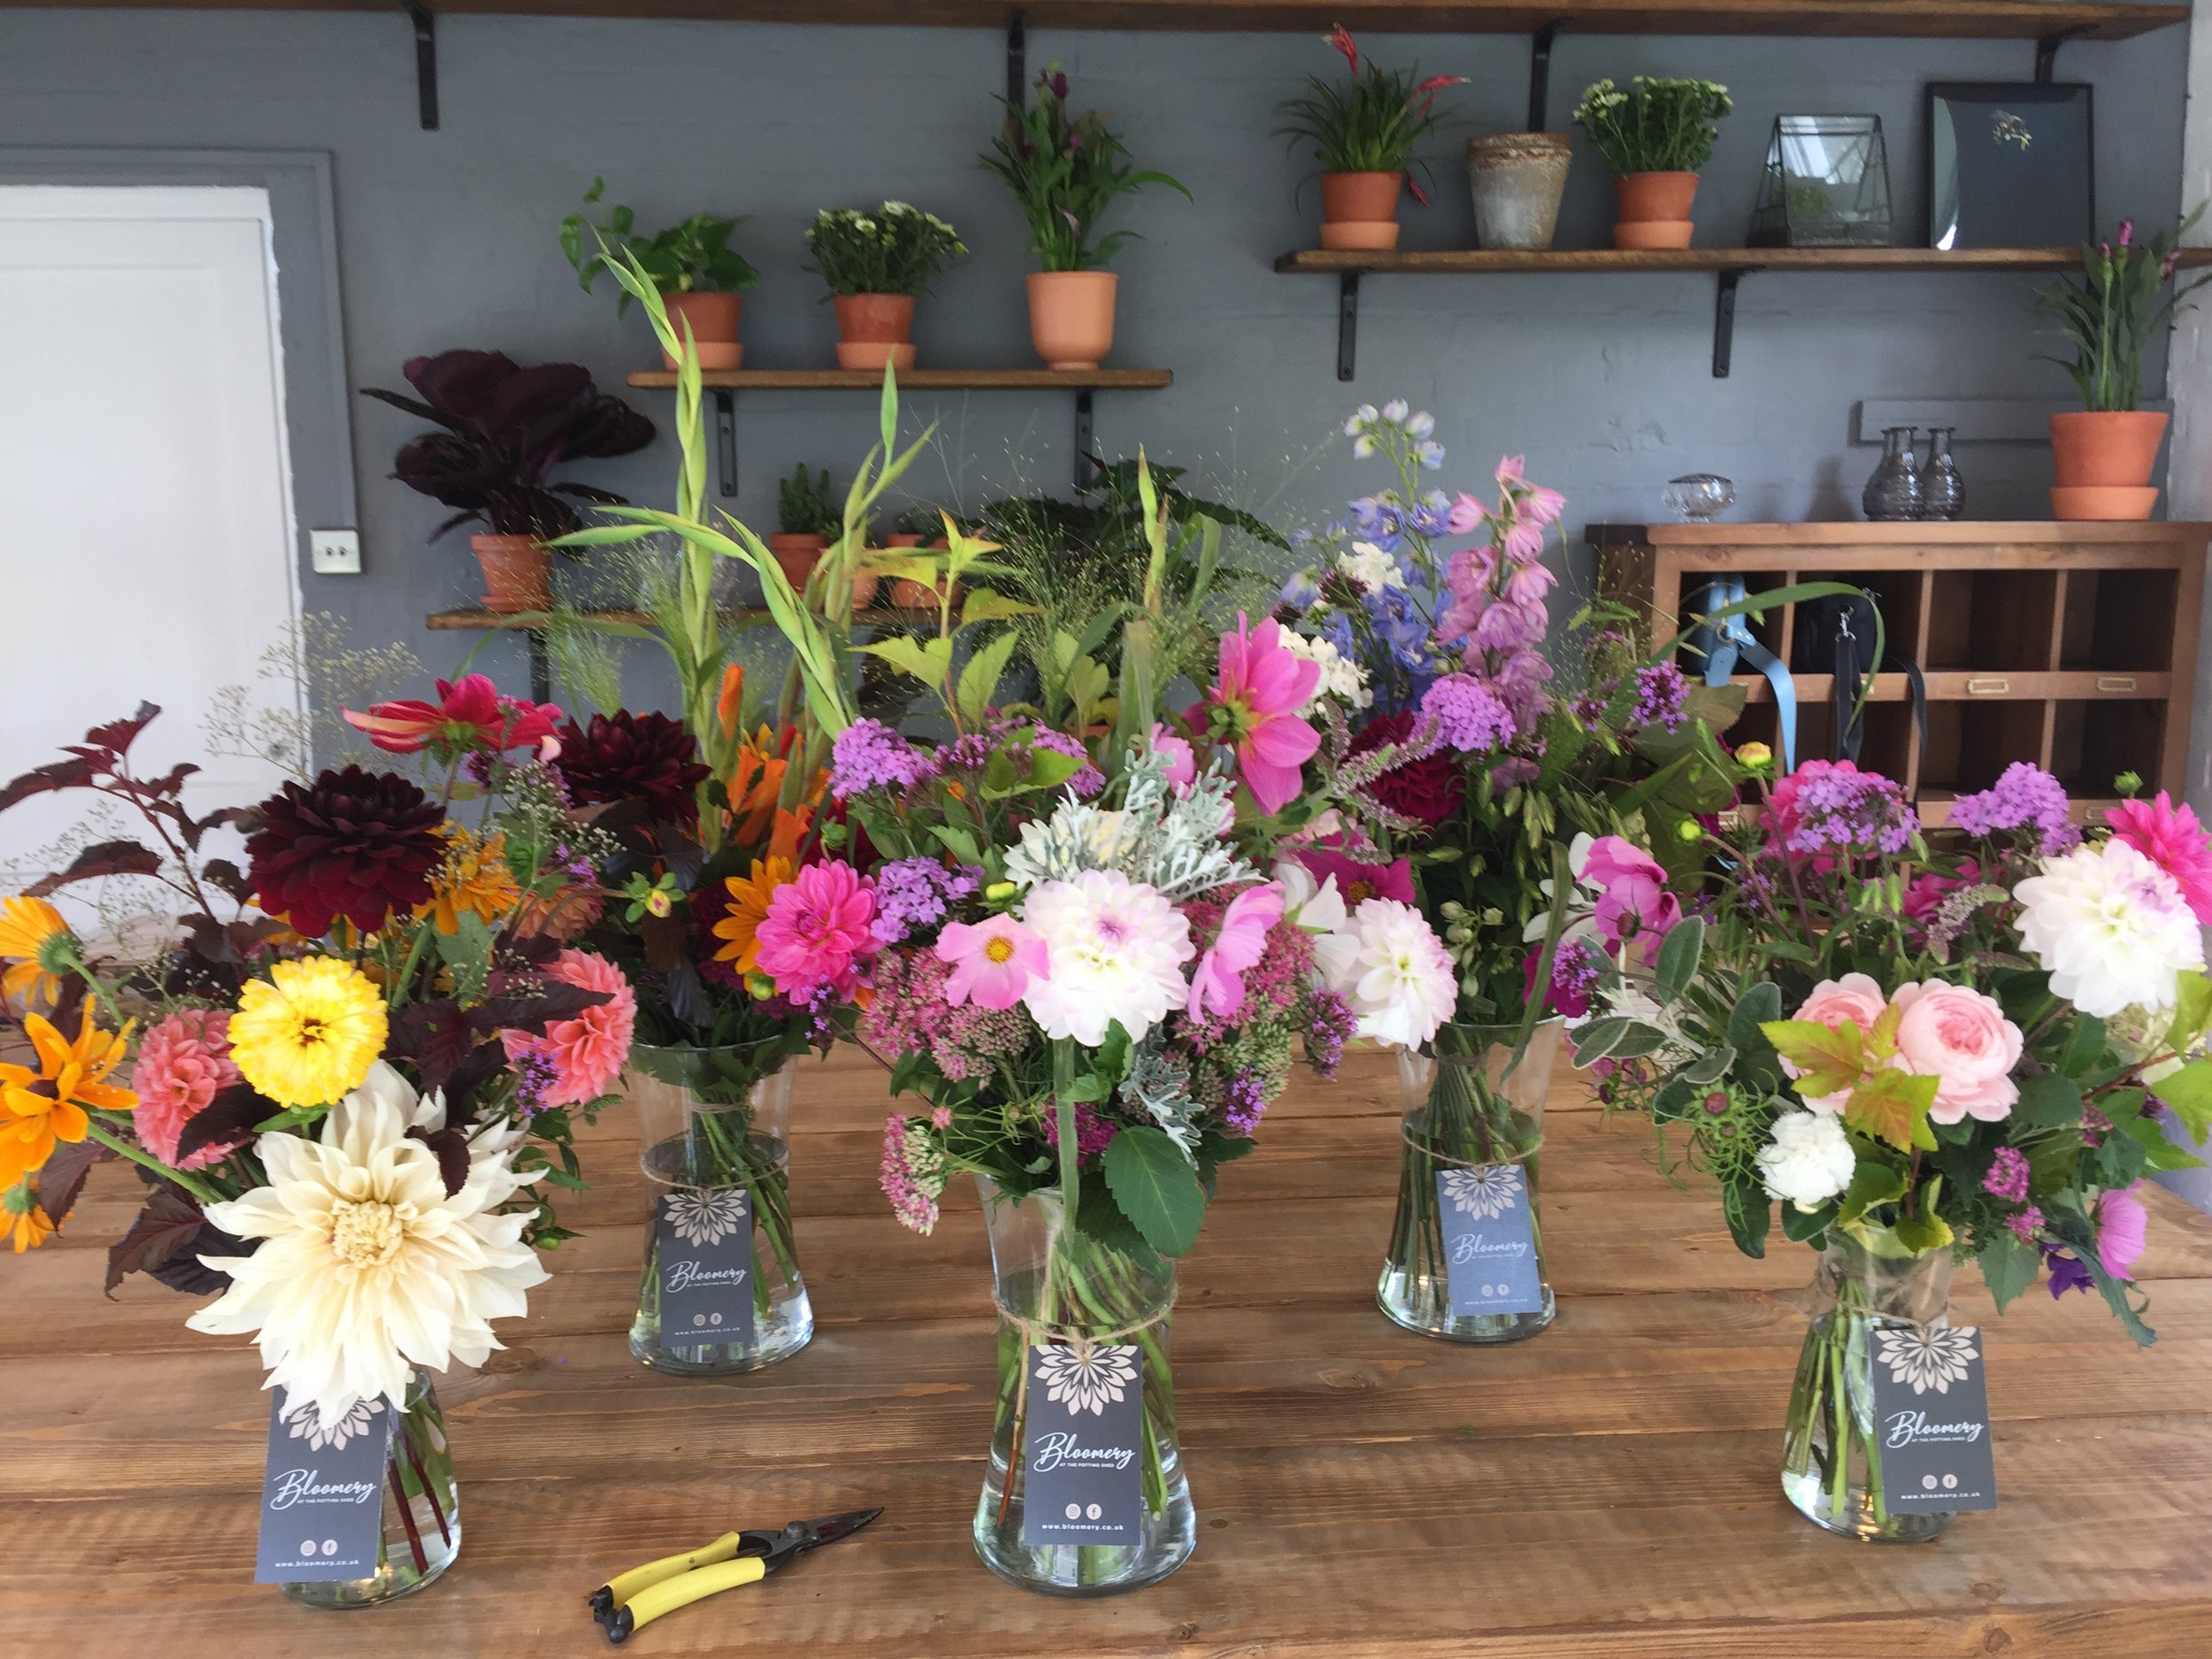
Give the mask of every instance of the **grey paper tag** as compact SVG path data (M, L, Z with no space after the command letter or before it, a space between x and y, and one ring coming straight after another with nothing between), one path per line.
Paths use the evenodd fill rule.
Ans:
M715 1190L682 1188L664 1194L657 1203L655 1221L660 1291L661 1342L665 1347L749 1342L754 1333L755 1266L749 1194L742 1187Z
M1542 1312L1543 1300L1524 1169L1516 1164L1445 1170L1436 1175L1441 1239L1447 1264L1449 1311L1454 1317Z
M255 1578L257 1583L342 1581L365 1578L377 1571L382 1518L384 1482L393 1430L393 1415L382 1401L360 1402L340 1422L326 1427L311 1402L288 1409L283 1388L273 1389Z
M1997 1499L1981 1347L1978 1327L1921 1327L1902 1324L1877 1328L1872 1336L1872 1375L1877 1448L1880 1456L1883 1497L1891 1511L1948 1511L1995 1509Z
M1141 1541L1143 1441L1141 1348L1135 1345L1100 1346L1080 1353L1071 1346L1028 1347L1025 1362L1030 1367L1024 1448L1025 1472L1022 1540L1026 1546L1134 1544Z

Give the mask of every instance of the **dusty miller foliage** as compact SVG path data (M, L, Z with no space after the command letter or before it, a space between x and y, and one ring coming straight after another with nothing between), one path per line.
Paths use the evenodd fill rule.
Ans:
M1156 1025L1132 1052L1128 1073L1118 1088L1122 1102L1143 1110L1194 1164L1200 1133L1194 1118L1202 1110L1188 1092L1189 1068L1165 1054L1164 1029Z
M1006 877L1023 887L1071 879L1088 870L1116 871L1152 887L1172 902L1226 884L1258 879L1258 872L1222 841L1220 833L1234 786L1218 758L1183 796L1175 795L1166 782L1167 757L1150 749L1133 754L1121 810L1114 811L1081 801L1070 791L1048 819L1023 825L1020 844L1006 856Z

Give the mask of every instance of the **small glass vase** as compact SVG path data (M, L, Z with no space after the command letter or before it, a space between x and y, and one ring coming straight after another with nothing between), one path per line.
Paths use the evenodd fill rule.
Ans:
M1403 1145L1401 1185L1392 1240L1376 1292L1386 1316L1409 1331L1450 1341L1489 1345L1523 1340L1542 1331L1555 1317L1555 1305L1545 1267L1539 1197L1543 1115L1564 1024L1555 1018L1537 1025L1517 1067L1512 1065L1518 1027L1449 1024L1440 1026L1426 1052L1400 1049ZM1440 1197L1439 1174L1463 1171L1477 1177L1516 1168L1527 1210L1528 1242L1540 1306L1524 1312L1453 1312L1447 1222Z
M1055 1595L1087 1596L1132 1590L1160 1580L1187 1560L1195 1546L1195 1517L1177 1443L1168 1320L1175 1293L1175 1263L1146 1250L1127 1254L1065 1225L1062 1196L1054 1189L1013 1198L979 1175L992 1251L999 1319L997 1404L989 1460L972 1528L977 1552L992 1572L1021 1587ZM1140 1540L1133 1544L1031 1544L1024 1542L1026 1491L1039 1437L1030 1433L1029 1348L1033 1345L1086 1349L1090 1345L1134 1345L1141 1348Z
M1883 429L1884 452L1863 492L1862 507L1868 519L1874 521L1914 520L1921 516L1922 496L1920 479L1915 465L1913 447L1917 427L1896 426Z
M1952 450L1952 426L1931 427L1928 442L1917 475L1920 495L1919 517L1926 520L1945 521L1961 518L1964 506L1963 481Z
M1812 1322L1802 1349L1789 1405L1781 1481L1788 1502L1813 1523L1830 1532L1871 1541L1920 1542L1939 1535L1953 1517L1943 1512L1890 1513L1883 1497L1872 1376L1875 1334L1886 1327L1945 1325L1953 1263L1946 1248L1901 1259L1878 1256L1831 1230L1812 1286Z
M396 1428L385 1473L381 1532L376 1572L355 1580L286 1582L278 1586L282 1594L301 1605L329 1610L373 1607L408 1595L436 1579L457 1556L461 1541L457 1486L440 1407L429 1375L418 1369L409 1387L403 1411Z
M726 1375L771 1365L803 1349L814 1333L811 1309L795 1255L788 1189L788 1132L794 1072L787 1050L778 1042L711 1048L633 1048L626 1093L637 1111L641 1164L650 1198L640 1298L628 1343L634 1358L651 1370L686 1376ZM664 1293L673 1293L663 1273L660 1217L672 1202L708 1218L733 1214L741 1195L750 1215L750 1327L720 1334L703 1314L680 1330L664 1328Z

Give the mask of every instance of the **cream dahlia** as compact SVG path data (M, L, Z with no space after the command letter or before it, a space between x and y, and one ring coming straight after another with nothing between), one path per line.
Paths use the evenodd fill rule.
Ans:
M1186 918L1156 889L1115 871L1086 871L1069 879L1045 882L1033 889L1025 902L1023 920L1044 942L1048 967L1044 976L1030 979L1021 999L1046 1034L1094 1047L1104 1041L1110 1022L1117 1021L1136 1040L1186 1000L1188 989L1181 968L1195 952Z
M2128 842L2114 838L2042 860L2039 873L2017 883L2013 894L2024 909L2018 926L2024 946L2050 974L2052 990L2089 1014L2108 1018L2129 1007L2167 1008L2175 1004L2177 973L2206 965L2198 923L2174 877Z
M403 1403L413 1368L480 1363L498 1343L488 1321L526 1312L526 1291L549 1277L520 1236L528 1215L492 1213L532 1179L511 1167L522 1132L495 1124L471 1137L469 1170L459 1192L447 1194L436 1153L407 1130L440 1131L446 1117L442 1094L420 1099L398 1071L379 1060L360 1086L328 1111L319 1140L280 1132L260 1134L255 1146L269 1181L236 1200L206 1206L209 1221L259 1246L250 1256L202 1256L203 1263L232 1278L231 1288L187 1323L209 1334L257 1333L270 1386L282 1385L293 1399L314 1399L324 1422L338 1418L364 1399Z
M1358 1017L1357 1035L1413 1048L1428 1041L1455 1008L1458 987L1451 956L1417 909L1399 901L1371 897L1356 906L1343 927L1315 941L1316 960L1329 987L1345 996Z

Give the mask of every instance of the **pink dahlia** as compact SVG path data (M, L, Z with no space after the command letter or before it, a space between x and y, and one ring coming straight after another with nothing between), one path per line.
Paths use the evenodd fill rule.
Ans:
M196 1171L215 1164L250 1137L242 1136L226 1144L204 1148L180 1162L176 1151L184 1126L207 1107L217 1094L242 1079L231 1058L227 1010L188 1009L165 1017L145 1033L131 1082L138 1098L133 1121L140 1141L158 1158L185 1171Z
M858 964L879 947L872 927L875 909L872 886L847 863L829 862L803 866L793 880L777 888L756 932L757 965L782 994L795 1001L808 999L826 986L841 1001L850 1001L858 988Z
M607 994L609 1000L584 1010L574 1018L550 1022L541 1036L508 1030L500 1034L511 1066L520 1076L526 1070L541 1079L549 1066L552 1078L535 1092L534 1106L550 1108L585 1104L608 1093L623 1070L634 1036L636 998L628 979L615 964L592 952L566 949L547 968L548 978L578 988Z
M457 683L437 680L438 703L410 699L375 703L366 713L344 709L344 719L368 736L373 746L390 753L411 754L427 749L442 758L473 750L497 751L526 747L537 748L540 759L552 760L560 751L554 730L564 717L559 707L501 696L490 678L479 673L465 676Z
M1271 815L1296 796L1302 784L1302 764L1319 749L1319 733L1297 713L1312 700L1322 675L1319 663L1301 657L1279 643L1280 626L1271 617L1252 628L1240 612L1238 629L1220 640L1217 681L1209 691L1209 701L1226 718L1227 741L1233 745L1242 777L1263 814Z
M1229 1019L1242 1010L1246 998L1244 973L1259 963L1266 949L1270 930L1284 917L1285 892L1278 883L1269 882L1240 891L1227 905L1214 941L1202 954L1194 972L1187 1009L1188 1018L1196 1021L1212 1014Z
M2212 926L2212 842L2191 806L2175 805L2163 789L2151 801L2128 800L2107 810L2106 818L2115 838L2134 848L2173 877L2199 924Z
M1417 902L1409 858L1403 856L1388 863L1359 859L1343 852L1317 847L1301 847L1288 854L1310 872L1317 885L1324 885L1333 877L1345 907L1355 908L1367 898L1379 897L1409 904Z
M934 948L937 958L952 967L944 985L945 1002L956 1007L972 1001L979 1007L993 1010L1010 1010L1019 1003L1032 979L1048 976L1049 954L1041 937L1010 916L997 915L972 926L952 921L943 926Z

